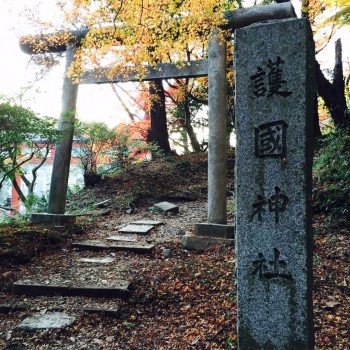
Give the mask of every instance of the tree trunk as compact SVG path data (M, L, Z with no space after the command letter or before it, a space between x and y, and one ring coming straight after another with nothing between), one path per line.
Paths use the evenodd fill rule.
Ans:
M14 187L20 199L23 203L26 203L26 198L23 193L17 182L15 178L13 179L11 179L12 184Z
M165 101L165 94L161 79L158 79L150 82L149 89L151 101L150 102L151 131L149 140L154 142L163 150L165 154L169 154L170 152L169 136L167 126L166 114Z
M330 113L334 123L336 127L350 127L350 119L348 115L345 97L345 88L343 76L341 42L339 38L336 43L336 55L334 71L333 76L333 84L326 79L321 70L319 63L316 60L316 79L317 83L318 93L323 99Z
M185 127L180 127L180 132L179 130L181 137L181 138L183 145L184 150L184 154L188 154L189 153L188 140L187 135L188 135L187 131Z
M335 111L334 115L336 115L337 123L342 126L349 126L350 122L348 113L347 108L345 94L345 86L343 73L342 54L342 46L341 39L338 39L335 44L335 64L333 74L333 84L336 94L338 102Z
M201 150L196 134L191 123L191 115L188 102L188 101L187 97L184 103L184 116L185 120L183 122L184 128L185 128L190 139L191 145L193 149L194 152L200 152Z

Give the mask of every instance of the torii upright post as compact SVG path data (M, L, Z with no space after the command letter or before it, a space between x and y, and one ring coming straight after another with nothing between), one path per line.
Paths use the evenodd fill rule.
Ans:
M208 222L216 224L226 224L227 221L226 204L227 191L226 187L227 153L227 123L226 119L227 113L226 62L226 42L220 39L220 31L214 30L209 41L208 60L208 78L209 94L208 98L209 102L209 130L208 153Z
M64 133L63 137L60 143L56 145L50 189L48 208L48 213L53 214L64 214L67 194L68 182L73 136L74 130L74 126L78 88L78 84L74 84L70 78L67 75L69 68L73 62L76 49L74 44L68 44L66 51L66 59L65 74L62 95L62 111L59 120L58 129Z
M209 41L208 56L208 88L209 122L208 157L208 221L204 223L199 223L195 225L195 231L197 235L225 238L233 238L234 231L232 225L227 225L227 152L228 148L227 137L227 88L226 84L227 80L226 75L226 41L221 37L222 35L219 30L213 30ZM182 242L185 247L189 248L193 245L194 250L199 239L199 247L203 246L203 240L200 238L185 236Z

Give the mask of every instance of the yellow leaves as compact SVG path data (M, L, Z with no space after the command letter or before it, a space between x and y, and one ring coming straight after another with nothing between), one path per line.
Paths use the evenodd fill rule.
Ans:
M90 4L91 0L74 0L74 4L77 6L85 6Z
M135 66L142 62L147 62L151 64L173 60L187 60L188 47L191 47L192 55L191 59L196 59L197 52L207 45L207 40L212 28L222 23L222 12L226 1L220 0L185 0L181 1L165 0L131 0L127 2L116 0L93 2L86 0L75 0L71 15L71 20L76 19L77 14L83 14L82 7L85 12L83 21L93 28L94 34L89 34L84 42L85 48L91 48L90 52L86 51L85 54L91 56L90 61L98 65L113 47L119 46L118 62L121 66L130 63ZM113 29L108 34L105 28L109 28Z

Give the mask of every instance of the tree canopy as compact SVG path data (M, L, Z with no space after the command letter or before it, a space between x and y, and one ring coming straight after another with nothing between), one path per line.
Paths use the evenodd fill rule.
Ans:
M83 71L106 66L111 68L108 73L110 77L116 74L127 74L129 70L138 69L140 77L144 72L142 68L148 65L155 65L160 62L174 62L180 65L187 61L206 58L208 38L212 29L225 25L224 11L244 7L244 1L234 0L161 0L157 1L153 0L103 0L99 1L89 0L76 0L72 2L59 2L61 12L64 16L65 20L56 35L51 35L34 48L39 52L45 52L45 47L55 45L59 47L72 40L72 29L78 39L80 45L69 73L70 77L78 81ZM349 25L350 11L348 0L302 0L303 11L310 19L315 32L331 23L331 27ZM256 0L255 5L270 4L272 0ZM47 31L48 25L41 27L43 36ZM328 38L320 42L319 48L327 43ZM179 101L181 105L186 99L186 93ZM199 98L203 101L203 97L192 94L191 98ZM326 101L327 108L333 110L332 106ZM321 16L324 12L328 16ZM23 40L32 40L24 37ZM186 82L183 86L189 86Z
M0 189L5 180L9 179L14 183L16 174L23 175L23 166L30 161L33 157L42 158L46 158L48 151L60 137L61 133L55 130L56 120L49 118L40 118L32 111L21 106L11 104L6 102L0 104L0 123L1 127L0 132ZM28 181L28 185L33 187L35 183L35 178L33 184ZM25 154L22 152L24 147L26 150ZM21 198L25 201L25 197Z
M198 59L204 57L208 37L212 29L219 26L225 22L222 15L224 10L232 9L238 6L239 1L227 0L205 0L201 1L185 0L135 0L131 1L119 0L103 0L99 1L87 0L76 0L72 2L61 2L61 10L65 16L64 31L49 37L35 47L36 52L45 51L45 45L62 45L73 38L68 30L89 28L76 57L75 63L71 70L71 76L78 78L83 69L107 65L114 68L111 74L117 72L125 72L128 67L141 67L146 64L152 65L161 62L177 62ZM30 40L28 36L21 39Z

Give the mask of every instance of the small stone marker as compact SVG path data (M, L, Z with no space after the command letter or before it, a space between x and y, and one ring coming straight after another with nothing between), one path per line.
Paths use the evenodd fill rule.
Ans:
M114 235L116 236L111 236L106 239L109 240L116 241L131 242L136 242L137 238L134 236L128 236Z
M129 224L134 225L147 225L158 226L164 223L162 221L152 220L137 220L139 221L134 221Z
M151 209L155 211L161 212L167 215L167 213L177 214L179 211L179 207L169 202L161 202L156 204L151 208Z
M312 153L313 135L312 130L313 108L315 100L314 65L314 47L310 25L306 19L290 19L261 23L237 30L235 34L236 129L237 135L236 160L236 238L237 272L238 342L238 349L280 349L313 349L312 292L312 232L311 225Z
M47 313L43 315L37 315L29 317L23 320L16 328L21 330L25 330L29 331L43 329L54 329L66 327L71 325L77 319L74 317L61 312L53 312L51 313Z
M116 259L112 257L97 257L95 258L83 258L79 259L80 262L91 263L104 264L108 264L114 261Z
M129 233L147 234L150 231L155 227L152 225L128 225L118 230L118 232Z

